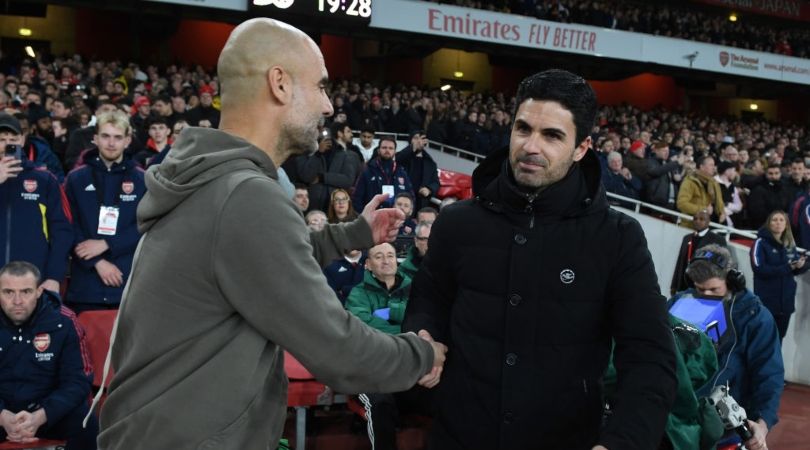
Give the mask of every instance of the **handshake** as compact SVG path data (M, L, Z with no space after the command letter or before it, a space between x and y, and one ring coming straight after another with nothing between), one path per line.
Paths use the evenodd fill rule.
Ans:
M448 350L447 346L441 343L434 341L429 332L423 329L418 332L418 336L430 343L433 348L434 356L434 362L431 371L424 375L418 382L419 385L429 389L434 387L439 383L444 364L446 358L446 354Z

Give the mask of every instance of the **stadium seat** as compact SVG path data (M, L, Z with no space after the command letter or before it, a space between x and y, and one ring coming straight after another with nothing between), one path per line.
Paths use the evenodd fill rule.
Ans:
M93 390L101 389L104 365L109 347L110 338L118 310L101 310L99 311L88 311L84 312L78 316L78 321L85 330L88 349L93 369ZM105 384L103 388L107 388L114 375L114 369L110 367L109 373ZM101 397L99 404L99 411L106 397L106 394Z
M35 449L57 449L66 445L66 441L38 439L37 441L25 444L7 441L0 442L0 450L12 450Z
M467 199L472 197L472 178L470 175L443 169L439 169L439 175L440 187L437 193L437 197L441 199L448 197L454 197L459 200Z
M329 387L315 380L314 376L298 361L292 355L285 351L285 371L289 380L288 389L288 407L293 407L296 411L296 432L295 449L300 450L305 450L307 409L312 406L335 404L335 395Z

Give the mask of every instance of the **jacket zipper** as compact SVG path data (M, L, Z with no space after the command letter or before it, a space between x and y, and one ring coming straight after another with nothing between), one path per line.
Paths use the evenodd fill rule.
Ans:
M10 254L11 236L12 228L11 230L12 220L12 203L11 192L12 190L7 187L6 192L7 203L6 220L6 236L5 257L4 264L10 263Z
M537 196L533 194L527 196L527 205L524 210L528 214L530 219L529 222L529 229L533 229L534 227L535 217L533 213L533 209L532 204L534 200Z

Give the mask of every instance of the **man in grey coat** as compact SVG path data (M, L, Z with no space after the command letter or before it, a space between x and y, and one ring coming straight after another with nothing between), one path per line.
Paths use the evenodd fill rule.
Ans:
M388 335L369 328L342 308L318 267L348 250L392 239L403 217L392 210L374 210L385 197L379 195L355 222L308 234L300 211L278 183L277 170L288 156L315 150L318 119L333 112L324 88L328 80L323 58L316 44L301 31L273 19L255 18L235 27L218 60L218 73L222 88L220 129L184 129L164 163L147 171L148 192L137 211L142 237L122 304L112 342L112 363L116 370L103 411L100 449L275 449L286 417L286 382L282 348L287 350L319 379L342 393L403 391L418 382L428 388L438 384L446 348L423 334Z

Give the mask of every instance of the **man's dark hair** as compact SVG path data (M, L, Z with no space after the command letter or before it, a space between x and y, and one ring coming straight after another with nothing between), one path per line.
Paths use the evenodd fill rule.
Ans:
M329 127L332 137L337 138L338 132L343 132L347 126L349 128L349 124L344 122L332 122Z
M394 199L395 201L400 198L405 197L403 198L408 198L411 202L412 206L414 203L414 199L413 195L409 192L401 192L396 195Z
M6 274L17 277L22 277L33 273L37 285L39 285L41 281L41 274L38 268L34 265L25 261L11 261L1 268L0 269L0 277Z
M55 100L55 102L59 102L63 104L65 108L70 109L74 108L74 103L72 98L69 96L65 95L60 97Z
M422 208L417 212L417 216L421 213L427 213L434 214L437 218L440 212L436 209L432 207L428 206Z
M72 115L65 118L53 118L52 123L59 122L62 126L64 129L72 130L80 125L76 117Z
M299 182L298 182L294 184L294 189L297 190L308 190L308 188L306 184Z
M711 260L703 259L695 259L687 266L686 273L689 278L695 283L703 283L713 278L726 279L729 271L735 267L730 253L727 249L716 244L710 244L697 249L696 254L703 251L717 256ZM720 262L724 265L721 267Z
M169 127L169 123L167 117L157 114L153 114L149 113L151 114L146 118L145 123L145 129L149 129L152 125L159 124L163 124L167 126L171 131L171 127Z
M44 96L43 95L39 90L31 89L30 89L26 96L32 94L37 96L41 99L39 100L43 100Z
M594 123L597 111L596 95L590 85L581 77L570 72L558 69L550 69L527 77L519 84L516 96L516 104L512 119L514 123L518 108L527 99L556 102L572 113L576 131L576 145L580 144L589 134Z
M697 167L701 167L703 164L707 159L711 159L716 162L716 161L713 155L709 154L705 154L698 156L695 162Z
M386 141L393 142L395 149L397 145L397 142L394 136L392 135L384 135L379 138L378 142L378 146L381 146L382 142Z
M374 127L369 125L364 125L361 129L361 134L364 133L368 133L375 134L376 131Z
M153 104L158 101L160 101L170 105L172 104L171 97L167 94L162 94L164 93L154 96L151 100L152 104Z

